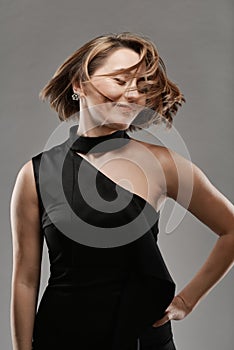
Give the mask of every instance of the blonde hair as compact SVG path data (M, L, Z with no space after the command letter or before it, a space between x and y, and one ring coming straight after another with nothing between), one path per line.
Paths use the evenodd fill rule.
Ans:
M73 101L71 97L73 93L73 84L90 81L90 78L97 68L103 65L106 58L115 50L121 48L127 48L131 49L139 54L139 60L137 64L126 69L119 70L117 73L112 73L107 75L114 75L123 73L127 73L140 67L142 63L145 63L146 70L140 78L141 89L146 95L146 105L153 113L144 113L139 117L137 122L129 126L129 131L134 131L143 127L149 127L152 123L156 124L162 121L166 123L167 128L172 127L173 118L176 114L180 105L186 100L176 84L168 79L164 62L159 55L156 46L148 39L142 36L132 33L124 32L119 34L110 34L97 37L88 42L72 54L57 70L52 78L40 92L40 98L43 100L49 99L50 107L57 111L60 120L64 121L79 111L79 101Z

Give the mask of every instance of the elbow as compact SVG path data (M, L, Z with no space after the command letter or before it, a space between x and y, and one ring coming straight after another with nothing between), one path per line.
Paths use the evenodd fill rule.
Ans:
M12 280L12 286L21 286L27 288L34 289L38 289L40 281L40 269L28 269L30 268L25 269L21 267L14 270L13 269Z

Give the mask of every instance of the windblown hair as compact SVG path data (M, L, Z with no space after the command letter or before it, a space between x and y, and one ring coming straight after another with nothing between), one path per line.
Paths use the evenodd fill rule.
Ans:
M146 106L151 113L140 113L139 117L129 126L128 130L134 131L143 127L148 127L152 124L157 124L161 122L166 123L167 128L171 128L173 119L182 103L186 101L176 84L168 79L164 62L159 55L156 46L148 39L133 33L124 32L119 34L112 34L100 36L88 42L72 54L57 70L52 78L40 92L40 98L44 100L48 99L52 108L57 111L60 120L64 121L74 114L78 112L80 107L79 101L73 101L71 97L73 93L73 84L77 84L89 82L91 77L95 70L104 64L107 57L116 50L122 48L129 48L139 54L139 60L136 65L118 71L107 75L128 74L133 71L137 72L138 68L144 63L146 68L144 72L141 76L136 72L139 83L138 90L146 95Z

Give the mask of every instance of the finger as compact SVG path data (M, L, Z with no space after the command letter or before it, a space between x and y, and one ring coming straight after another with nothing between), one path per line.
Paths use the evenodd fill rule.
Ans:
M152 326L154 327L158 327L164 324L170 320L170 315L168 312L163 318L155 322Z

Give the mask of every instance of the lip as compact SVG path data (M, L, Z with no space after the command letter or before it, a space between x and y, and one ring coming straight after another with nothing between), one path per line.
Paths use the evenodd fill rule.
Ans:
M115 107L116 106L118 108L120 108L126 111L135 111L135 109L130 106L130 105L122 103L116 103Z

